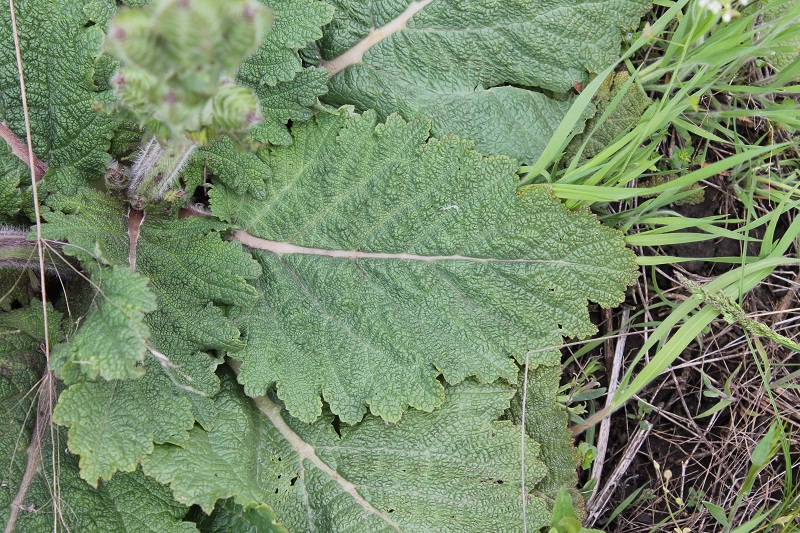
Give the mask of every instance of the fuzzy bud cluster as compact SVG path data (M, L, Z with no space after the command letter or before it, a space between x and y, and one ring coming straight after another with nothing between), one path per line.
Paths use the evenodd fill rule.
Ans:
M156 119L166 128L165 136L174 136L207 128L231 132L244 131L260 119L258 100L250 90L235 84L231 79L246 56L255 50L273 22L273 12L255 0L157 0L142 8L123 8L116 16L107 36L106 48L123 61L123 66L112 79L112 86L126 107L144 122Z

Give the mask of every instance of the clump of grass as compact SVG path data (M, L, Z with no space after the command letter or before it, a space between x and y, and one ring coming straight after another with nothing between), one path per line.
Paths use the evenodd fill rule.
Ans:
M800 3L782 0L744 7L725 4L721 8L738 10L725 21L695 0L657 1L648 24L630 38L630 47L620 62L598 75L578 97L544 154L536 163L521 170L523 184L546 183L570 207L590 206L608 223L628 233L627 242L637 248L642 275L628 302L635 311L620 324L621 316L606 316L606 335L625 333L606 346L605 368L610 372L615 362L625 370L608 402L590 402L575 433L589 427L584 437L590 446L608 450L597 457L606 472L588 493L604 491L604 481L618 484L616 493L599 506L597 499L589 500L589 518L599 524L613 516L609 531L715 531L744 533L750 531L793 531L800 506L800 486L794 474L800 458L792 427L800 425L796 359L792 344L800 335L800 261L797 256L800 231L800 136L800 59L775 69L771 59L796 51L800 33ZM574 129L610 72L624 69L631 75L592 127L596 134L629 92L643 90L652 101L635 125L598 153L582 158L589 136L576 143ZM755 321L768 329L726 323L708 294L722 294L742 311L739 322ZM573 353L573 361L596 372L596 341ZM629 462L650 475L616 472L626 452L634 452ZM708 291L689 292L678 278L683 274ZM691 207L680 205L704 188L705 202ZM610 437L594 427L597 422L612 415ZM627 446L644 427L651 427L636 451ZM782 344L761 334L770 328L792 342Z

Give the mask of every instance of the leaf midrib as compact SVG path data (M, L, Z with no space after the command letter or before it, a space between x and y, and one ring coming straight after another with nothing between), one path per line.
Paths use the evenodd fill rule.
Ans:
M557 259L494 258L457 255L423 255L407 253L366 252L355 250L335 250L302 246L291 243L264 239L254 236L244 230L237 230L233 235L233 239L251 248L267 251L278 256L291 255L308 255L355 261L364 259L414 261L428 262L449 261L458 261L478 263L499 263L552 264L583 267L588 265Z

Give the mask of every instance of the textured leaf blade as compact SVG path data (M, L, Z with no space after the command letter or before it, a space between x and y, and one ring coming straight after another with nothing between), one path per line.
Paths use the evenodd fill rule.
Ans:
M29 185L29 180L23 181L24 178L29 176L29 172L23 162L16 157L12 155L10 148L4 142L0 146L0 221L4 222L8 222L17 216L23 206L24 195L20 185L26 183Z
M116 471L131 472L135 469L142 457L152 452L155 443L171 442L184 443L196 419L209 427L213 424L215 412L209 413L213 408L210 398L218 391L219 383L213 372L217 362L202 354L188 356L173 356L171 362L174 368L164 370L150 358L145 363L146 374L140 379L75 383L61 393L53 417L57 423L69 426L69 449L80 456L80 476L93 486L97 486L98 479L110 479Z
M244 506L236 504L231 498L218 503L212 514L199 521L198 526L201 533L285 533L288 531L278 523L273 510L265 504L251 504Z
M621 27L634 26L650 3L645 0L605 0L598 2L577 2L562 0L546 3L515 1L495 3L489 9L480 0L447 0L408 2L332 0L337 10L319 45L322 63L333 75L325 101L336 104L353 104L360 110L375 109L384 117L395 111L409 119L423 116L434 117L433 130L436 135L453 133L476 141L478 149L487 153L505 153L526 162L536 160L569 106L563 97L555 100L537 91L542 89L562 95L618 59Z
M216 501L231 498L241 505L265 502L266 492L258 484L259 457L265 444L256 411L249 407L248 400L240 395L236 394L230 378L222 381L224 387L214 400L218 415L218 422L211 431L206 431L199 427L192 429L183 447L173 446L159 446L142 461L146 473L163 483L170 485L177 501L187 505L199 505L207 513L212 513Z
M269 167L259 157L257 153L246 151L239 149L229 137L225 136L212 144L199 150L196 157L227 186L240 194L250 195L257 199L264 199L266 195L265 181L269 179L271 175Z
M84 382L67 365L59 368L60 376L72 385L61 396L55 415L56 422L70 426L70 450L81 455L81 475L92 484L111 477L117 470L132 471L143 456L152 451L154 442L183 442L196 419L207 428L214 424L215 412L211 398L219 388L214 370L219 362L197 350L236 349L241 346L239 331L225 315L222 305L246 305L255 298L255 290L245 281L259 275L259 267L239 244L222 241L218 232L227 226L208 218L194 217L172 221L166 214L153 211L147 215L140 229L137 251L137 272L147 276L158 301L158 309L146 315L145 322L151 333L150 357L145 360L145 375L141 380ZM86 269L107 271L103 264L124 265L128 264L129 238L124 208L120 202L95 192L82 190L77 196L53 196L51 206L61 210L47 213L43 231L46 238L69 240L63 251L79 258Z
M556 397L562 373L559 350L547 354L541 353L529 357L528 387L525 397L525 426L527 434L541 445L541 459L548 468L548 474L536 485L536 489L555 501L561 488L566 488L571 495L577 495L575 488L578 482L576 469L578 464L572 438L568 429L568 415L566 409L556 401ZM522 424L523 394L518 394L512 399L507 418L516 424ZM520 372L518 390L522 391L524 387L524 372Z
M604 121L598 125L600 119L626 84L631 77L627 70L615 73L611 73L601 86L595 98L596 103L595 115L587 121L584 132L573 139L567 148L569 154L574 155L582 144L586 144L580 156L585 159L591 158L598 154L611 144L617 136L630 130L641 120L642 115L652 102L640 87L635 83L628 87L615 108L611 110Z
M112 121L91 109L94 102L110 102L112 98L110 91L97 89L93 83L94 66L102 51L103 33L98 26L90 24L92 7L97 1L85 0L61 0L50 2L23 0L14 3L15 7L26 82L34 152L56 172L72 173L81 180L96 178L102 171L109 158L107 154L113 127ZM8 5L2 5L0 9L0 36L5 44L0 51L0 97L3 119L19 138L25 139L25 131L16 61Z
M332 7L326 3L316 0L266 0L265 3L274 11L275 21L273 28L265 37L258 49L245 60L239 70L239 76L255 84L274 86L279 83L292 80L303 67L297 50L322 37L322 27L331 20L333 13Z
M362 418L368 404L372 413L395 422L409 405L429 411L441 403L443 388L436 378L440 371L451 384L473 376L486 383L501 377L516 382L517 366L528 350L561 344L563 336L587 336L595 331L586 311L586 299L610 306L622 300L625 286L635 278L633 258L616 232L602 227L589 212L568 213L541 187L516 197L515 162L505 157L482 158L458 138L429 139L428 125L423 121L407 122L396 116L376 127L374 113L350 118L340 113L294 129L295 141L291 147L272 149L269 159L273 174L265 201L258 202L217 186L211 193L214 213L250 232L239 239L254 248L265 273L257 284L261 299L252 307L242 307L232 315L244 334L247 347L232 356L244 361L239 378L250 396L263 395L274 383L290 414L308 422L321 415L321 395L342 420L353 424Z
M240 76L240 81L245 85L253 89L260 101L264 121L252 126L249 132L254 140L279 145L289 145L292 138L286 125L290 119L294 122L303 122L309 120L313 115L312 106L318 103L319 97L327 92L328 73L323 69L310 67L304 69L291 80L279 83L275 86L254 83Z
M77 333L69 339L65 345L58 347L70 353L61 356L89 379L95 379L99 376L109 380L141 377L145 371L139 365L145 357L147 342L150 336L150 330L144 319L144 313L156 310L156 296L147 286L149 279L122 266L108 269L97 269L91 279L97 289L91 310L84 319Z
M231 380L225 380L217 401L221 422L209 433L195 427L185 448L163 445L144 461L145 472L172 487L179 502L199 504L209 511L216 497L233 496L237 503L264 502L273 507L282 524L292 531L516 531L521 528L520 429L507 422L494 421L507 407L513 389L503 384L480 385L470 381L448 390L444 405L431 413L412 412L396 425L387 425L380 418L369 417L355 427L342 428L341 436L334 431L329 415L309 426L287 416L278 405L264 398L256 399L261 412L244 396ZM549 511L544 500L532 494L528 501L528 526L534 529L549 524ZM532 485L545 474L545 467L537 460L538 444L526 440L526 475Z

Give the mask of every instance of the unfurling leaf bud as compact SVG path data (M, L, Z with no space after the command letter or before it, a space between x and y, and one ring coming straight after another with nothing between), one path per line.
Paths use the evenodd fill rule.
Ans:
M151 111L150 106L153 101L164 100L164 85L160 83L156 77L143 70L135 68L127 69L118 69L114 77L110 79L110 84L113 89L131 111L138 114L145 114Z
M182 137L186 132L195 131L204 126L231 131L247 129L259 117L256 97L250 92L229 82L221 87L222 81L233 76L245 57L256 49L273 22L273 13L256 0L157 0L142 8L123 8L115 18L109 31L106 45L108 50L123 60L124 65L112 84L123 104L144 123L155 119L163 124L170 137Z
M212 100L212 126L217 129L228 131L236 131L245 130L253 124L261 120L258 100L255 94L249 89L232 83L221 85L219 90Z

